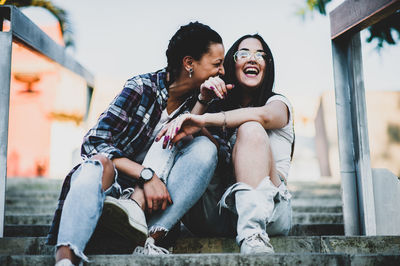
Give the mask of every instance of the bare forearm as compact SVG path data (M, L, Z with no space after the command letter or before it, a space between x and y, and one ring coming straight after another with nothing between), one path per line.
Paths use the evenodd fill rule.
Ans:
M264 125L266 121L262 115L262 110L258 106L254 108L243 108L225 112L215 113L207 113L202 116L204 116L205 126L216 126L221 127L225 126L228 128L234 128L238 127L245 122L254 121L258 122Z
M205 113L207 109L207 105L203 104L202 104L197 101L195 105L191 111L192 115L193 114L201 115Z
M116 158L118 159L114 159L113 162L118 170L136 179L138 179L140 175L140 173L144 167L144 166L141 165L127 158Z

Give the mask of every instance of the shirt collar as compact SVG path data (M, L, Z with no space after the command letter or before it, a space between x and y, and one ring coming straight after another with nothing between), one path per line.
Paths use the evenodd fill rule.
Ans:
M162 109L165 109L167 104L167 100L169 96L167 86L166 88L167 78L167 72L165 68L161 70L157 72L156 71L157 83L156 98Z

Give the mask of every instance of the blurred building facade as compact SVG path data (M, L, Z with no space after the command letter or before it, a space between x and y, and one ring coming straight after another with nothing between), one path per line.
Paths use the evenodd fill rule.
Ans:
M8 177L20 176L25 177L62 177L68 171L77 159L84 130L84 122L90 100L85 80L63 67L17 43L13 43L10 96L7 173ZM60 45L64 46L60 26L56 23L52 25L47 25L40 28Z
M369 142L370 147L371 165L374 168L386 168L398 176L400 175L400 91L376 91L366 90L366 96ZM338 144L335 99L334 90L323 93L320 98L318 110L315 117L315 137L316 151L320 168L321 175L340 175Z

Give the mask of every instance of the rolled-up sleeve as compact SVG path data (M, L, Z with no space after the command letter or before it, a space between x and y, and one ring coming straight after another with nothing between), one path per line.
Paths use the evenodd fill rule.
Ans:
M93 155L101 153L111 159L123 157L126 157L122 149L118 144L121 143L121 139L126 138L128 129L132 131L133 127L138 126L132 116L135 114L142 98L143 87L135 82L134 80L128 80L120 94L115 97L115 98L105 111L101 114L95 126L89 130L87 134L85 135L81 149L81 153L83 157L89 157Z

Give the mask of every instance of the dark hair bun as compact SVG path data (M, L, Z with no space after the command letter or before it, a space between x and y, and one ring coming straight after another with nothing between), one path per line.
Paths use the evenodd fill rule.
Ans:
M182 61L185 56L190 56L197 60L201 59L202 56L209 51L210 44L215 43L222 43L222 39L219 34L208 26L196 21L180 27L180 28L173 36L170 40L166 53L168 66L167 65L167 70L170 74L170 83L174 82L178 77L181 71L182 65Z

